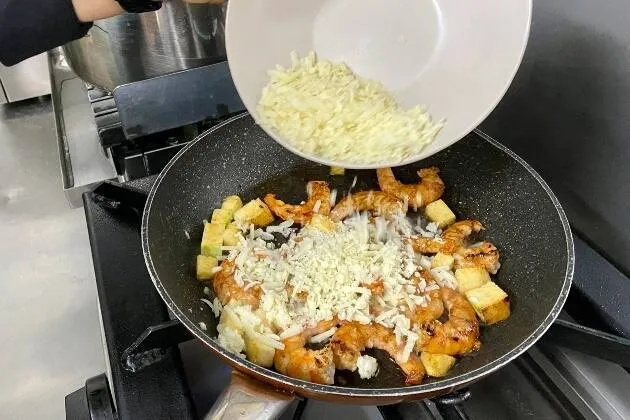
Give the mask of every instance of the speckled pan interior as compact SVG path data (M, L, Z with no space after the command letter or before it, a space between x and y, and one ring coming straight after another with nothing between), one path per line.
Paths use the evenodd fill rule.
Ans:
M325 180L345 194L356 175L358 181L354 191L377 188L374 170L348 171L344 177L330 177L328 168L291 154L267 136L248 115L243 115L207 132L179 153L163 171L151 192L144 214L142 235L145 258L157 289L176 316L215 352L234 367L277 386L324 399L329 395L363 397L413 397L444 392L495 370L524 351L538 339L557 315L569 290L573 264L573 245L564 213L544 182L525 164L510 152L474 132L449 148L419 163L395 169L395 174L404 182L416 182L415 172L421 167L438 166L446 186L444 199L460 218L476 218L488 228L479 238L492 241L501 251L502 268L494 279L512 299L512 316L500 325L483 328L481 350L460 360L447 377L441 380L429 380L420 386L404 387L393 365L386 364L377 377L370 381L356 381L346 376L338 380L347 386L320 386L292 379L242 360L219 347L211 338L216 335L216 321L209 308L200 302L205 285L195 280L194 265L202 233L202 220L210 218L211 211L220 205L223 197L236 193L246 201L273 192L287 202L299 202L305 198L305 183L309 180ZM208 328L206 332L198 326L202 321Z

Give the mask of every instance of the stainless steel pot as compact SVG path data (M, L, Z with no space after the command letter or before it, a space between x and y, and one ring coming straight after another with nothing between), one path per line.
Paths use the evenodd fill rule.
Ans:
M179 0L166 0L159 11L140 14L126 14L105 20L97 21L86 36L64 46L64 51L69 64L79 77L88 82L111 91L119 85L150 78L173 72L215 63L225 60L224 26L226 5L196 4L187 4Z

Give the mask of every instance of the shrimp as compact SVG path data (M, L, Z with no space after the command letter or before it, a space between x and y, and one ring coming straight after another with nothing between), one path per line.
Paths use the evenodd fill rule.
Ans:
M311 220L313 214L329 215L331 209L330 200L330 189L328 183L321 181L309 181L307 185L308 200L304 204L296 205L287 204L279 199L273 194L268 194L264 197L264 201L273 213L284 220L292 220L296 223L305 224Z
M215 274L212 281L213 288L215 293L222 305L226 305L233 300L244 305L251 305L252 309L257 309L260 302L262 291L260 287L256 285L247 290L237 284L234 278L235 266L233 262L226 260L221 264L222 270Z
M448 311L449 317L448 321L442 323L437 319L429 323L425 328L426 333L431 337L416 347L419 350L431 353L436 353L452 355L461 355L469 352L478 349L480 345L479 339L479 324L474 309L464 296L460 293L447 287L442 287L440 290L442 299Z
M285 289L290 297L296 301L304 303L307 299L308 297L308 292L304 291L299 291L301 292L294 293L294 287L290 284L285 286Z
M440 288L427 270L421 270L415 274L411 279L424 280L426 288L431 288L424 295L427 300L426 306L418 306L407 315L419 336L416 346L418 348L428 341L431 337L427 329L433 322L441 317L444 312L444 305L441 296Z
M482 230L483 226L479 221L473 220L463 220L454 223L443 232L440 237L434 238L430 238L418 236L411 236L409 240L415 252L430 254L441 252L447 254L451 254L463 246L465 239L469 236Z
M444 306L439 287L427 270L420 270L414 278L419 278L425 281L426 287L431 288L425 295L428 301L426 306L418 306L409 317L412 322L419 327L423 327L427 325L431 322L441 317L444 311Z
M435 254L441 252L447 254L452 254L457 249L457 245L452 241L447 241L440 237L434 238L412 235L408 240L415 252L423 254Z
M455 260L454 263L454 268L479 267L485 268L490 274L496 274L501 265L499 261L499 251L491 242L482 242L481 243L468 247L460 247L453 255Z
M331 346L327 345L318 350L305 348L308 338L325 331L331 328L337 324L337 320L321 321L316 327L315 327L289 338L283 340L284 349L276 351L274 358L274 365L277 371L291 377L302 380L322 384L333 384L334 380L335 366Z
M390 217L395 214L405 214L407 211L407 203L392 195L381 191L364 191L349 195L343 198L332 210L330 214L333 221L339 221L349 216L354 212L369 211L382 215L386 217Z
M476 233L484 229L483 225L479 221L475 220L464 220L453 223L442 233L441 237L447 241L452 241L459 245L463 245L465 239L474 233Z
M403 184L396 179L391 168L377 169L377 173L378 183L382 191L386 192L395 196L408 202L409 206L416 209L426 206L426 205L439 199L443 193L445 188L442 180L438 175L439 169L434 167L422 169L416 173L421 178L421 182L417 184Z
M383 280L379 278L370 283L362 283L361 286L366 288L370 290L372 295L375 296L381 296L383 295L385 291L384 284Z
M330 343L334 357L334 364L338 369L355 371L357 365L357 361L363 351L367 348L378 348L387 352L397 363L405 374L407 385L420 384L425 374L425 369L418 356L412 352L407 360L403 360L404 343L397 343L394 332L379 324L364 325L356 322L350 322L341 326L333 336Z

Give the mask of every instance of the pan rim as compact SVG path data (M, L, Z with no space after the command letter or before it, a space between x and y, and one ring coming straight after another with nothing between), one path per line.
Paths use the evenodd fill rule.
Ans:
M182 309L176 305L161 283L149 251L148 219L155 195L164 179L180 157L197 143L211 137L214 132L235 121L248 117L253 118L247 113L243 113L221 123L201 134L178 152L168 163L158 176L149 193L143 213L141 228L141 238L143 255L151 280L164 302L173 313L189 330L218 356L234 368L243 370L248 375L260 378L274 386L283 389L290 389L300 396L305 391L312 395L325 397L367 398L398 399L403 400L426 394L438 394L442 391L447 392L485 376L498 370L525 352L541 338L558 316L568 296L573 277L575 260L573 239L568 219L559 201L549 186L539 174L517 154L477 128L473 132L495 147L508 155L521 165L532 175L545 191L553 204L562 223L566 243L567 261L564 281L560 292L550 312L541 324L517 346L494 361L456 377L413 386L392 388L361 388L332 385L321 385L288 377L273 370L261 367L224 349L195 323L190 320Z

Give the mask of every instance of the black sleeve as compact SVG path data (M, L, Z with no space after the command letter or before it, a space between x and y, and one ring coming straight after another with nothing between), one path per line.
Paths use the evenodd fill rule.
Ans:
M8 67L25 59L84 36L91 27L91 23L82 23L78 21L71 0L0 0L0 62Z

